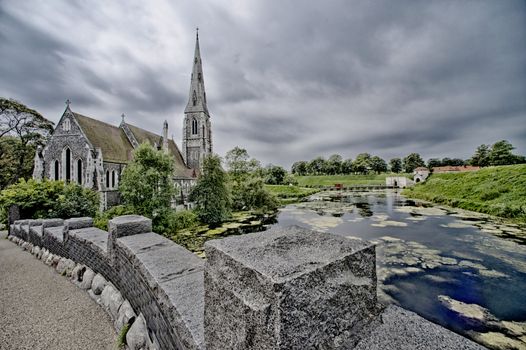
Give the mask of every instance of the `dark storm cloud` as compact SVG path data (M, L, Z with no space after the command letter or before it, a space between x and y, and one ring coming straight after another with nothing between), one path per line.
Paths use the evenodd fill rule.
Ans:
M57 120L68 97L79 112L117 123L121 112L125 112L130 121L153 131L160 131L164 118L169 121L171 130L180 140L183 112L187 100L196 25L201 27L201 49L216 151L221 154L239 144L263 162L288 165L295 160L340 153L347 158L366 151L387 158L419 151L423 157L469 157L477 145L508 138L522 154L526 153L526 4L522 1L289 1L276 2L235 0L178 2L159 0L146 4L140 1L86 3L81 1L48 3L3 0L0 6L0 95L17 98Z

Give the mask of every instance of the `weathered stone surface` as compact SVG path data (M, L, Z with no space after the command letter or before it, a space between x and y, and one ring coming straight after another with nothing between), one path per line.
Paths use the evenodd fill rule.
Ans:
M45 249L41 255L41 260L46 263L49 256L49 252L46 248L46 251Z
M65 220L64 224L68 226L69 230L81 229L82 228L92 227L93 225L93 219L89 217L82 217L80 218L73 218L66 220Z
M136 315L133 309L130 304L126 299L121 305L118 311L118 316L114 323L115 328L119 331L121 330L124 325L133 322L137 316Z
M70 259L66 259L65 264L65 269L66 275L67 277L71 277L73 271L76 265L76 263L72 260Z
M89 227L87 228L77 229L69 231L69 235L83 242L94 245L104 252L106 252L107 246L108 236L108 232L99 229L94 227Z
M96 295L100 295L108 283L105 278L101 275L100 274L96 274L93 279L92 281L91 288L92 289L94 294Z
M66 270L66 259L62 257L58 262L56 266L56 269L59 274L65 274Z
M126 215L124 216L116 217L109 221L109 228L110 236L116 238L133 235L144 233L152 232L152 220L142 216L136 215Z
M51 266L55 268L60 260L61 258L60 256L56 255L54 255L51 262Z
M120 292L115 288L111 285L107 285L103 290L101 294L101 299L102 303L109 312L113 320L117 319L119 314L118 311L124 300Z
M54 255L50 253L47 257L45 261L45 264L51 266L53 263L55 257Z
M132 325L128 331L126 335L126 343L130 350L141 350L146 348L149 342L148 338L148 334L145 319L141 313L135 320L135 321Z
M363 334L363 338L353 350L382 350L389 349L412 350L441 350L452 349L475 350L484 350L485 348L467 339L440 326L428 321L414 313L393 305L387 308L378 319L367 328Z
M82 280L79 280L79 287L82 289L87 290L91 288L93 279L94 279L95 275L94 271L92 269L88 268L86 268L86 269L82 276Z
M86 269L86 268L84 265L80 264L76 264L72 271L71 272L71 281L77 283L82 281L84 273L85 273Z
M38 257L39 253L40 255L41 248L39 246L35 246L33 249L32 254L36 256L35 257L39 258Z
M45 228L54 227L58 227L63 226L64 222L64 220L62 219L58 219L52 218L54 219L43 219L41 222L42 225L45 230Z
M352 240L336 235L311 231L298 227L276 230L210 241L205 244L207 259L205 267L205 339L207 349L270 349L315 348L331 349L348 348L358 341L361 330L378 313L376 291L375 248L368 242Z

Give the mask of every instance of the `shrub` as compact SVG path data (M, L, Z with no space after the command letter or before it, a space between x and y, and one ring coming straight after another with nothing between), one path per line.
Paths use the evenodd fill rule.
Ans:
M249 210L270 211L275 210L278 206L278 202L275 196L265 189L262 178L250 178L240 183L234 183L232 190L232 205L234 210Z
M38 181L31 179L27 181L22 179L17 183L10 186L0 192L0 216L2 221L7 222L7 214L8 208L12 205L18 205L20 208L20 214L22 218L53 218L55 217L64 218L84 216L95 216L99 203L99 198L97 193L73 183L66 184L61 181L52 181L48 180Z
M100 229L104 230L108 230L108 222L115 217L126 215L135 214L134 210L131 206L117 205L101 213L97 213L97 214L94 220L94 226Z
M153 222L153 230L158 233L167 235L168 234L173 234L180 230L190 228L198 224L198 220L197 214L190 210L185 210L177 212L171 209L166 209L161 211L154 217Z

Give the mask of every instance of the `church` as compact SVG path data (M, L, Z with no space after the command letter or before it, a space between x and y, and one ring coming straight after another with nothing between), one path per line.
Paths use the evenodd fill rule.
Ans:
M179 192L175 200L176 204L183 204L191 188L196 182L205 157L212 153L212 136L210 118L207 105L199 43L199 37L197 32L188 103L184 111L183 132L181 150L173 139L168 139L168 122L164 122L161 134L157 134L126 122L124 114L118 127L73 111L68 99L66 108L45 146L36 150L33 178L38 179L45 178L77 183L87 188L94 189L100 193L102 211L120 202L118 187L123 170L133 157L133 150L145 142L171 155L174 160L174 181L178 188Z

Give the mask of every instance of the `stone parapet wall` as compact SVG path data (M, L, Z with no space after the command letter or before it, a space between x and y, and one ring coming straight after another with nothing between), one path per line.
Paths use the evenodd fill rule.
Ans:
M390 306L386 311L377 303L375 253L375 247L368 242L294 227L232 237L207 242L205 248L208 258L206 262L172 241L152 231L151 220L140 216L128 215L110 220L108 232L92 227L93 219L79 218L64 220L10 220L9 233L26 249L30 249L38 258L68 275L77 276L77 284L112 314L117 330L136 315L133 334L148 334L145 338L135 342L139 349L337 349L367 348L390 349L392 344L405 344L414 349L484 349L474 343L401 308ZM374 332L380 327L392 334ZM126 301L130 307L121 311ZM405 327L396 326L401 320Z

